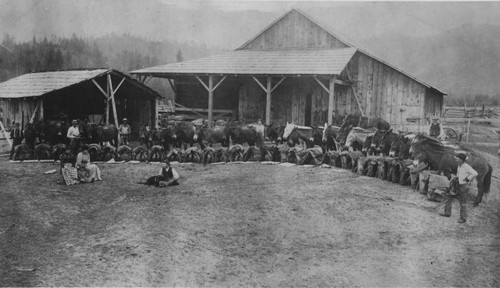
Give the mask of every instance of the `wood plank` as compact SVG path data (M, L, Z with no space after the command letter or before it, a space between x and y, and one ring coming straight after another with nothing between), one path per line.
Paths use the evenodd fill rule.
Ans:
M117 128L119 126L117 114L116 106L112 83L111 75L109 73L108 75L108 83L111 93L111 100L114 117L114 121ZM118 140L117 138L117 142L118 144Z
M208 111L208 109L200 108L189 108L186 107L182 108L175 108L175 111L188 112L202 112L207 113ZM227 109L213 109L213 112L216 113L232 113L233 110Z
M124 77L116 88L115 90L114 88L113 94L115 94L124 82L126 78Z
M209 94L208 105L208 123L209 128L212 128L213 124L213 99L214 95L213 94L214 90L213 81L214 76L213 75L209 75L209 81L208 90Z
M199 76L195 76L196 78L199 82L200 83L201 83L204 88L208 91L209 91L209 88Z
M259 81L261 80L259 80L254 76L252 76L252 77L257 84L261 87L264 92L267 92L267 88Z
M269 76L267 78L266 104L266 108L265 121L266 125L270 125L271 123L271 101L272 83L272 78L273 77ZM280 81L277 85L279 85Z
M324 90L325 91L327 92L325 93L330 93L329 90L330 89L326 87L321 81L322 80L320 80L316 77L314 77L314 79Z

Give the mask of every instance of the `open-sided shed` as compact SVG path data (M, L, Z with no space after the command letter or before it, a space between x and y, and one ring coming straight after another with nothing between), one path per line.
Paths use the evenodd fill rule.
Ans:
M299 10L293 8L239 48L229 53L193 60L141 69L130 72L144 81L151 77L167 78L174 89L176 104L207 111L209 120L213 120L213 113L218 109L235 111L241 122L253 122L259 119L265 119L265 124L291 122L302 125L321 125L327 122L332 124L334 115L358 114L372 118L380 117L386 120L394 127L401 129L425 124L425 119L432 115L440 114L445 93L356 47L333 33Z
M51 120L55 119L62 113L66 115L69 120L78 118L83 119L88 117L97 116L96 119L102 119L101 123L108 123L117 124L124 117L128 118L133 132L138 133L140 124L147 125L154 125L156 118L156 99L162 96L144 84L119 71L111 69L83 69L76 70L30 73L9 80L0 84L0 97L1 119L6 125L10 125L14 122L25 124L36 119Z

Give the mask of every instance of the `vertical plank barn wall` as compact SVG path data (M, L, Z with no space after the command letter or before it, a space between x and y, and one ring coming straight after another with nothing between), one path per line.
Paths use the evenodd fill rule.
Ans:
M31 98L15 98L17 99L4 98L0 99L1 115L1 119L4 125L9 126L13 125L14 122L19 123L25 125L30 121L31 117L35 110L36 105L41 98L29 97Z
M366 116L373 118L380 118L384 119L390 123L392 127L404 130L406 126L412 126L406 119L413 118L420 118L420 124L423 124L424 119L431 110L441 110L442 96L437 94L426 97L427 87L385 64L366 55L358 52L348 65L346 71L350 79L357 80L355 88L362 109ZM358 106L353 96L347 93L346 97L350 98L349 105L351 106L350 113L359 113ZM425 99L434 99L426 102L430 103L424 108Z

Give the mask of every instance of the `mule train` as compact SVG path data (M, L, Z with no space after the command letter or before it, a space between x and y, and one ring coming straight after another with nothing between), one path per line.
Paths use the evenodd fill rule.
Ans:
M479 154L458 145L451 147L432 137L421 134L394 133L387 122L381 119L366 119L348 114L344 119L340 126L325 125L321 127L298 126L292 123L278 126L271 125L227 123L220 120L211 128L198 121L169 121L157 129L141 128L139 135L139 147L124 147L102 146L99 142L116 138L113 125L106 127L91 125L83 121L79 123L84 142L90 143L89 150L93 161L115 159L120 160L161 161L167 158L171 161L204 163L239 161L264 161L287 162L298 164L327 165L351 170L356 173L418 188L424 193L437 174L442 174L449 179L451 174L456 173L457 163L453 156L457 149L466 153L473 168L478 171L478 193L476 203L481 202L483 196L490 191L492 168ZM30 143L22 144L17 147L16 155L17 159L58 159L59 155L67 148L68 143L64 143L66 125L62 123L50 123L44 126L39 125L38 129L30 126L30 139L42 139L41 143L36 146Z

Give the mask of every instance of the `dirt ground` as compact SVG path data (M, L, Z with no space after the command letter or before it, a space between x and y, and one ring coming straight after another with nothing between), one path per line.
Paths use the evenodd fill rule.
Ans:
M74 186L57 185L59 174L42 174L58 166L51 163L8 163L5 156L0 158L0 286L287 286L451 286L500 287L500 200L499 191L500 163L497 155L487 155L495 169L491 193L487 201L476 208L472 207L472 200L477 190L473 188L468 200L469 218L466 224L458 224L458 202L454 202L451 218L439 217L442 207L407 187L333 168L268 165L253 163L217 165L181 164L173 165L182 175L180 187L154 188L136 183L156 174L159 168L157 164L100 164L104 181Z

